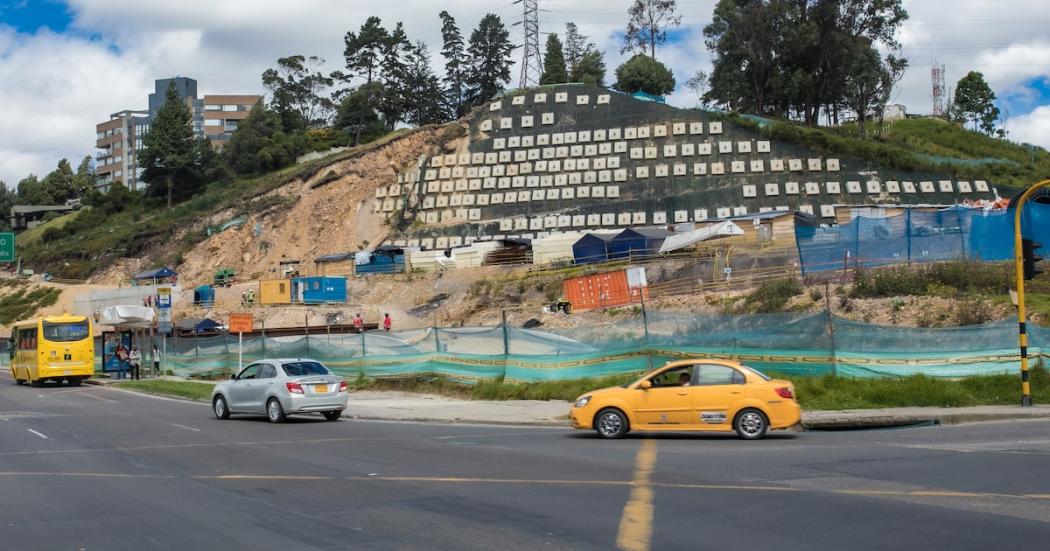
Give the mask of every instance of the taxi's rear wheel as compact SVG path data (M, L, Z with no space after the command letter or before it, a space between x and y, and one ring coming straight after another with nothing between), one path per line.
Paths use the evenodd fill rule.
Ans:
M342 410L338 410L336 411L331 411L323 412L324 418L328 421L336 421L340 418L342 414Z
M283 423L286 419L286 415L279 401L275 398L271 398L267 404L267 414L268 420L272 423Z
M755 440L763 438L768 430L768 420L763 412L757 409L749 408L741 411L737 414L734 420L734 428L740 438L747 440Z
M622 438L628 432L629 428L628 420L622 411L614 408L607 408L602 410L596 415L594 425L596 431L600 437L608 439Z

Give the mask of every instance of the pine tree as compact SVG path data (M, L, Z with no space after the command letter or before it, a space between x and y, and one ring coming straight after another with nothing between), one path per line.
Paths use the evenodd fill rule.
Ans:
M186 103L180 99L173 82L167 90L166 100L151 124L150 131L144 138L144 148L139 155L139 165L144 169L142 178L147 184L147 194L153 196L166 196L167 207L172 207L174 197L192 195L202 182L204 174L210 167L206 166L213 156L209 155L210 147L205 139L195 139L191 126L191 113Z
M403 119L409 100L408 81L412 78L409 74L408 61L412 48L401 22L397 22L394 31L388 33L383 48L383 57L381 65L381 78L384 89L378 108L388 126L388 130L393 130L397 123Z
M280 116L260 100L253 108L224 147L222 154L230 168L238 174L260 174L290 165L307 149L306 140L300 132L285 133Z
M365 78L367 84L371 84L380 68L382 62L384 49L388 41L388 33L382 26L380 17L370 16L356 34L351 31L346 33L344 40L345 47L344 52L346 67L350 76L359 76Z
M468 60L464 48L463 40L459 29L453 17L446 11L442 11L439 15L442 21L442 35L443 45L441 53L445 60L445 75L444 79L446 100L455 117L459 118L465 115L468 109L465 98L466 90L465 78Z
M602 55L600 52L592 50L583 55L571 72L570 79L573 82L580 82L591 85L600 86L604 86L604 81L606 70L606 66Z
M541 85L558 84L568 82L568 77L565 60L562 49L562 44L555 32L548 35L544 58L544 69L539 82Z
M566 31L564 45L564 55L567 71L572 75L585 55L595 51L595 44L587 39L588 37L579 33L577 25L571 21L566 24ZM574 78L573 81L579 81Z
M624 38L624 45L621 49L621 53L639 49L643 54L648 50L649 56L655 60L655 48L667 40L667 29L681 24L681 16L674 15L676 7L676 0L635 0L628 12L630 18Z
M444 95L439 78L433 72L430 65L430 55L425 43L419 41L411 50L407 59L406 104L405 121L416 126L444 122L449 119Z
M510 69L512 62L510 55L514 48L509 39L509 32L498 16L490 13L485 16L471 35L468 51L469 61L469 72L466 79L468 103L472 106L479 105L503 90L503 86L510 81L511 76Z

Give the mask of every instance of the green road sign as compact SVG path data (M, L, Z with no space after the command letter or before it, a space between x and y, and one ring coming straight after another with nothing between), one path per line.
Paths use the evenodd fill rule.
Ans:
M15 250L15 233L0 233L0 263L12 263L16 261Z

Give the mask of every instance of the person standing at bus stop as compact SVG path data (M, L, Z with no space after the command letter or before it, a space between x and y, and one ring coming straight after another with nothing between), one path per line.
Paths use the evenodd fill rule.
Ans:
M153 370L153 377L155 378L160 375L160 366L161 360L160 351L155 343L152 350Z
M383 326L384 331L389 332L391 329L392 324L392 320L389 313L384 313Z
M141 362L142 358L141 354L137 348L133 346L129 356L129 360L131 365L132 375L132 380L139 380L141 375Z
M115 354L117 361L117 379L127 379L128 356L127 351L124 347L122 342L117 347Z

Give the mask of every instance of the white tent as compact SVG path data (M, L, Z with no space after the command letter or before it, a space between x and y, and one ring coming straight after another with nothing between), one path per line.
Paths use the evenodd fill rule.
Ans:
M152 326L155 316L153 309L141 306L121 305L109 306L103 309L100 315L99 324L125 328L138 328L147 329Z
M726 221L688 232L670 234L666 237L659 251L661 253L669 252L681 249L702 241L718 238L744 235L744 231L738 226L731 221Z

